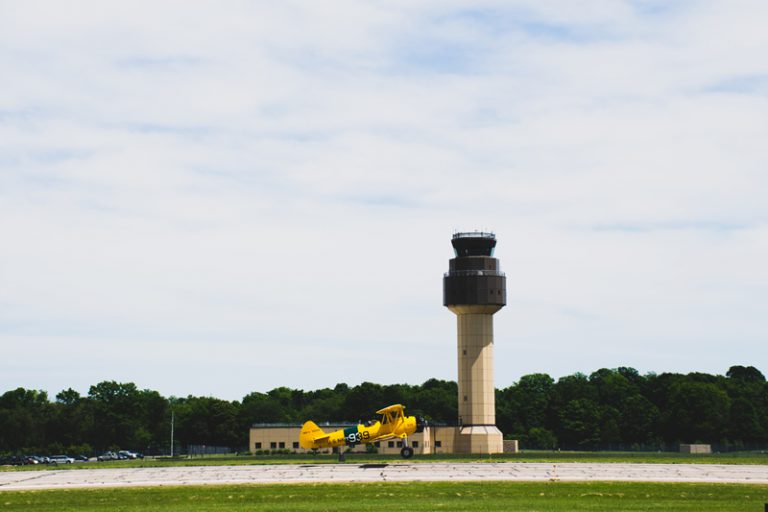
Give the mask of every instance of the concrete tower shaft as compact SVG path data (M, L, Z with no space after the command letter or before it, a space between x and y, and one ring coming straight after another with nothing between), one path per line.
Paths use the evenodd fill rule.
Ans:
M493 374L493 315L506 304L506 278L499 268L499 261L492 255L497 241L492 233L473 232L454 234L452 241L456 256L449 263L449 271L444 275L443 304L457 315L458 351L458 397L460 432L460 441L456 446L462 451L473 453L497 453L503 450L502 433L495 427L495 392Z
M457 314L458 348L458 384L459 400L458 404L459 420L461 425L472 425L495 426L495 406L493 368L493 324L491 315L484 313Z

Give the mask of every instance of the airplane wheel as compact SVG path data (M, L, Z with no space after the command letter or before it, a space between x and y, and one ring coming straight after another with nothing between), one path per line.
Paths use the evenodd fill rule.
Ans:
M414 453L414 452L413 448L409 447L406 446L401 449L401 455L404 459L408 459L412 457Z

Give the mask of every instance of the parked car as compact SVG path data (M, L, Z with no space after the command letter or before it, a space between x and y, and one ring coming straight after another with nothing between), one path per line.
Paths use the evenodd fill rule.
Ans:
M118 455L115 452L109 451L102 454L97 457L97 460L101 462L102 461L117 460L119 459Z
M118 457L121 459L133 459L142 458L144 457L139 455L141 454L127 450L122 450L118 452Z
M81 454L73 457L74 458L76 462L88 462L89 460L89 458L85 455Z
M74 463L75 459L66 455L54 455L50 457L49 456L50 462L50 463L57 464L69 464Z

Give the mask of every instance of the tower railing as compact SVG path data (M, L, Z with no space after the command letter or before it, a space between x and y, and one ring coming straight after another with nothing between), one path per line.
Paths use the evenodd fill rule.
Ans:
M452 239L463 238L488 238L495 239L495 233L491 232L473 231L475 232L457 232L452 235Z
M501 271L495 270L458 270L454 271L444 272L444 277L471 276L499 276L504 277L505 273Z

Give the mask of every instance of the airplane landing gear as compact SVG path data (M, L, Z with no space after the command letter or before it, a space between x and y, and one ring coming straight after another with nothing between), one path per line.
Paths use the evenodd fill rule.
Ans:
M402 457L405 459L409 459L413 456L414 452L413 448L409 445L408 438L404 437L402 441L403 442L403 446L400 452Z

